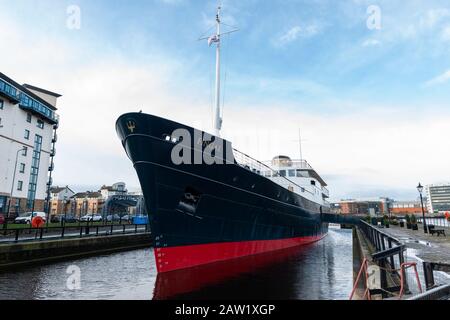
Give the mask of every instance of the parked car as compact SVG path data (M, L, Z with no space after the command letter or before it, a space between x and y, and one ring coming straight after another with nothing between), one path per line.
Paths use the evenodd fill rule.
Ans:
M120 221L121 219L121 217L117 214L113 214L115 215L108 215L106 219L107 219L108 222L115 221Z
M103 221L103 217L101 215L95 214L94 215L90 214L91 215L86 215L80 218L80 221L83 222L98 222Z
M120 217L122 218L120 218L122 222L129 222L133 219L132 218L130 215L126 214L122 216Z
M29 212L22 214L13 221L17 224L31 224L31 222L33 218L38 216L42 218L44 221L45 223L46 219L46 213L44 212Z
M54 223L61 223L65 221L67 223L75 223L78 221L76 217L75 216L71 214L66 214L68 215L60 215L52 216L51 222Z
M5 222L5 217L2 215L0 215L0 225L3 225Z

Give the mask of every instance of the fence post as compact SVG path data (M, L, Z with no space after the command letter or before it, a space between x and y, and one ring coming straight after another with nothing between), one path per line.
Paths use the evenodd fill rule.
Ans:
M44 239L43 238L43 234L44 230L42 227L40 230L40 240Z
M82 238L83 232L83 226L80 226L80 236L79 234L80 238Z
M433 271L433 266L431 263L427 262L423 262L424 277L426 286L426 290L429 290L435 286L435 283Z
M18 242L19 236L19 229L16 229L15 232L15 242Z
M390 261L391 269L394 270L395 268L394 257L392 256L390 257ZM388 244L390 250L392 247L392 241L389 237L388 240Z
M125 234L126 227L127 226L123 225L123 233Z

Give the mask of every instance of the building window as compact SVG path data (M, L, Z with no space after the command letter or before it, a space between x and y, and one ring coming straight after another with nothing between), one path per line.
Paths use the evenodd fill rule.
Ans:
M29 130L25 130L24 138L27 140L29 140L30 135L30 131Z
M32 117L31 113L27 113L27 122L31 123L32 119Z
M18 181L18 185L17 189L18 191L22 191L23 187L23 181Z
M20 165L20 173L24 173L25 171L25 165L26 164L22 163Z
M37 123L37 127L41 129L44 129L44 121L43 121L39 119L38 119Z
M26 147L24 147L23 150L22 155L26 157L27 155L28 148Z
M2 100L0 100L0 110L3 110L4 106L4 101Z

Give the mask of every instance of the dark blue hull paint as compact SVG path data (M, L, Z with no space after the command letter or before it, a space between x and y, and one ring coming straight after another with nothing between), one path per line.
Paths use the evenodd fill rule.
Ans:
M171 160L171 154L174 144L163 139L177 129L188 129L194 137L193 128L154 116L140 113L130 113L120 117L117 122L116 129L126 151L133 163L139 178L149 214L150 226L155 239L155 248L229 242L285 239L303 237L316 237L328 233L328 224L321 219L328 209L291 192L262 176L244 168L237 164L191 165L174 165ZM201 152L201 148L194 148L193 152ZM227 147L231 148L231 143L226 142Z

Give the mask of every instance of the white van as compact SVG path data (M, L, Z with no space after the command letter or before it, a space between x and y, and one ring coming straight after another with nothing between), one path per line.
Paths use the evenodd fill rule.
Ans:
M39 217L43 218L44 221L46 221L46 213L44 212L38 212L30 213L32 212L28 212L21 215L15 219L15 223L18 224L31 224L32 219L35 217L39 216Z

